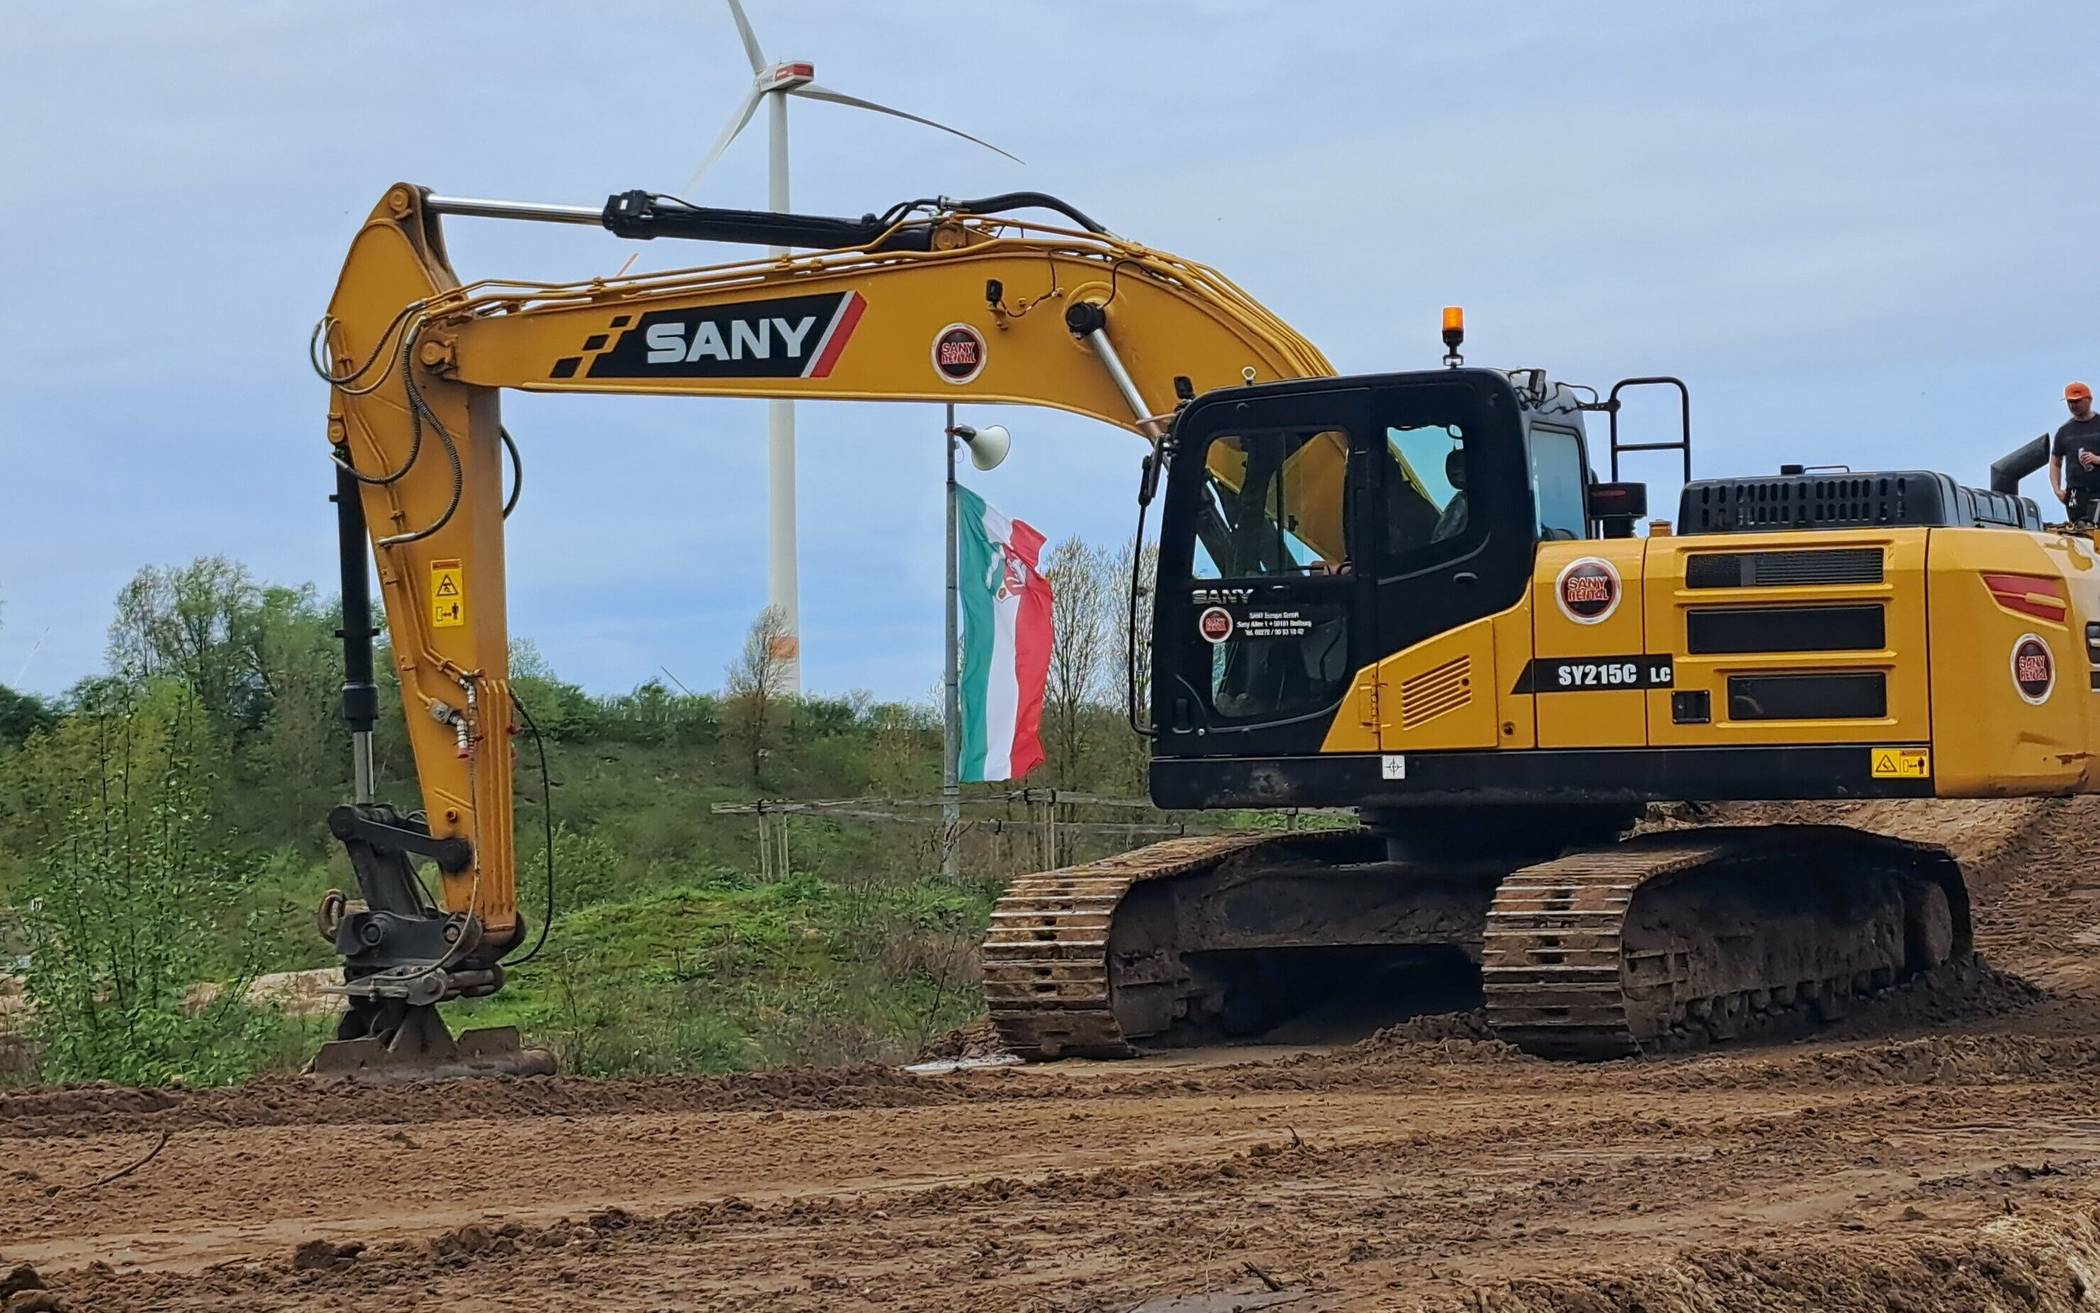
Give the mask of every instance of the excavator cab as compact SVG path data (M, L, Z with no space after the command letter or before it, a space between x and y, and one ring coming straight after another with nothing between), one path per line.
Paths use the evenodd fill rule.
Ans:
M1580 411L1572 403L1547 415L1505 373L1478 368L1334 379L1213 392L1185 409L1175 426L1163 513L1160 588L1154 616L1156 775L1173 788L1180 760L1317 758L1337 719L1373 711L1345 706L1355 674L1384 656L1515 605L1529 585L1537 542L1593 536L1586 495L1590 472ZM1277 807L1300 802L1290 769L1267 771Z

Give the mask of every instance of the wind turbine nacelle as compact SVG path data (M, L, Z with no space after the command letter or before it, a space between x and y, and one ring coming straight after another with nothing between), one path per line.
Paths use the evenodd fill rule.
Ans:
M812 63L791 61L774 65L759 75L758 84L761 90L772 91L786 91L811 83L814 79L814 67Z

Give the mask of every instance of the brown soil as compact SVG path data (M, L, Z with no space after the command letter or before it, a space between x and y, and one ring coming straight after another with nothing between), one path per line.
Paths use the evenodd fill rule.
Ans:
M973 1022L945 1033L924 1046L918 1055L917 1061L922 1062L973 1060L996 1056L1004 1052L1002 1041L989 1017L981 1017Z
M1816 1038L1582 1068L1535 1061L1485 1037L1476 1016L1422 1018L1342 1049L1184 1052L1136 1061L916 1075L876 1068L612 1082L548 1079L361 1090L288 1080L214 1093L54 1089L0 1097L0 1272L33 1263L53 1298L75 1309L714 1309L1223 1310L1229 1308L1581 1311L2070 1309L2089 1305L2100 1277L2100 966L2100 800L1786 809L1953 844L1970 864L1984 957L1883 997ZM168 1143L138 1172L97 1185L154 1148Z

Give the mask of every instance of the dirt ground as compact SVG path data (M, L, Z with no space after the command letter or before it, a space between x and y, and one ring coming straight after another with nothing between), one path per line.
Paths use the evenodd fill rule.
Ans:
M877 1068L618 1082L539 1080L369 1090L283 1082L221 1092L38 1091L0 1097L0 1292L14 1264L32 1264L49 1293L16 1301L89 1310L721 1309L1132 1310L1219 1313L1232 1308L1526 1310L2069 1310L2100 1298L2100 871L2100 800L1822 807L1812 813L1953 844L1969 864L1985 964L1889 996L1814 1040L1590 1067L1548 1065L1474 1038L1462 1018L1321 1051L1213 1051L1129 1062L913 1075Z

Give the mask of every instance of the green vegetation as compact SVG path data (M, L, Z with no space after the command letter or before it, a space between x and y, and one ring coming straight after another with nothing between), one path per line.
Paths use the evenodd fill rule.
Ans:
M959 880L945 880L932 827L773 817L716 814L713 805L765 798L928 797L938 792L940 729L932 707L780 695L762 615L718 695L648 681L626 695L598 696L561 679L528 642L513 650L513 687L546 736L548 779L527 743L517 773L520 899L539 921L550 796L558 911L545 952L516 970L501 996L449 1010L455 1025L516 1023L578 1073L718 1071L773 1064L906 1059L927 1039L977 1014L975 950L993 899L1013 874L1042 864L1037 837L1023 826L966 833ZM0 687L0 967L22 955L31 965L15 982L0 971L0 1079L12 1029L40 1079L215 1082L302 1064L327 1023L278 1013L249 983L265 973L330 966L334 956L314 929L313 909L325 889L352 887L348 864L325 830L326 813L349 794L347 746L335 716L340 673L335 608L310 589L263 585L236 564L210 557L180 568L142 570L117 598L107 672L48 702ZM1027 783L1110 795L1139 792L1144 758L1121 721L1122 648L1108 635L1123 594L1096 576L1070 594L1096 599L1059 616L1071 637L1045 715L1053 760ZM395 690L387 687L377 751L381 796L412 803L416 793ZM1128 572L1112 555L1064 544L1050 571ZM1085 858L1149 838L1087 834L1062 849L1063 860ZM760 858L786 844L786 864Z
M903 1058L921 1041L976 1014L973 949L990 906L990 896L917 884L852 888L801 875L763 885L726 872L706 882L677 884L582 908L561 920L562 947L539 965L520 970L510 991L473 1011L474 1022L513 1022L556 1050L565 1070L586 1074L683 1070L726 1071L762 1065Z
M216 914L246 882L246 863L217 848L208 808L209 779L202 770L198 700L179 685L149 687L145 702L132 701L134 690L118 686L37 736L37 747L67 760L71 767L44 777L57 787L45 804L58 813L55 839L20 887L21 922L29 953L25 992L34 1006L28 1028L47 1080L114 1079L138 1084L245 1075L246 1055L265 1041L271 1019L246 1004L238 974L207 999L192 996L193 986L222 962L252 960L252 952L221 952L232 925Z

